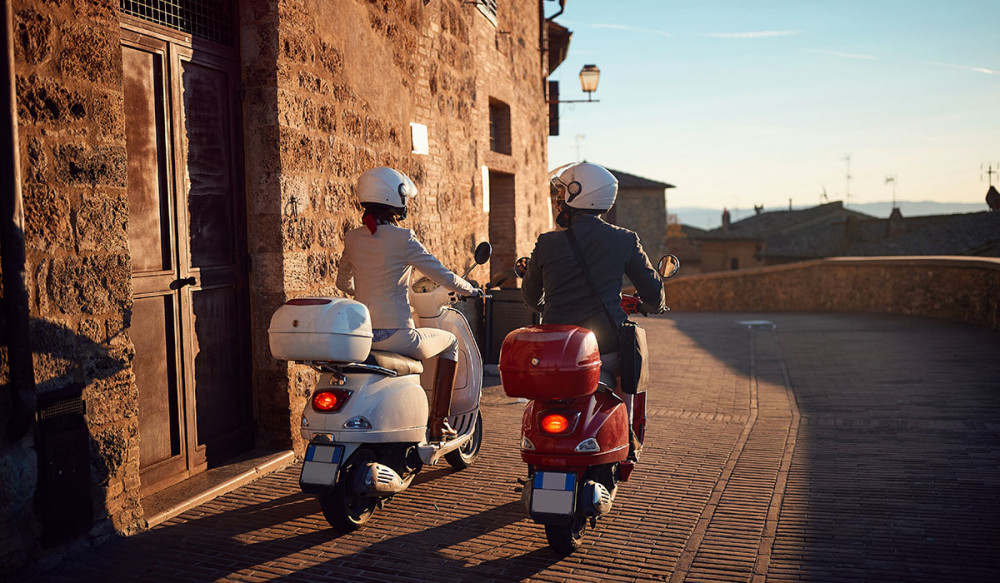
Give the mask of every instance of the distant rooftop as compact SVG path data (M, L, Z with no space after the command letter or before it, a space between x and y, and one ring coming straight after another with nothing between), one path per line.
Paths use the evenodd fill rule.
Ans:
M844 208L842 201L836 201L809 208L793 210L765 211L709 231L700 237L707 239L766 239L774 235L803 230L813 231L834 223L842 223L850 217L857 220L876 219L869 215Z
M834 256L965 255L1000 256L1000 212L993 212L924 216L905 218L898 210L887 220L844 208L842 202L836 201L806 209L762 212L755 215L706 232L685 231L686 235L697 240L755 240L765 243L757 257L788 261Z
M675 186L670 184L634 175L614 169L606 168L619 180L619 188L644 189L662 189L675 188Z

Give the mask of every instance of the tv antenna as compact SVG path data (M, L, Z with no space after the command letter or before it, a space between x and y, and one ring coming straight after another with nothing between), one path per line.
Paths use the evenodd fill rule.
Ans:
M886 175L884 182L885 185L892 185L892 210L896 210L896 191L897 175Z
M850 155L846 155L844 159L846 163L846 186L845 201L845 205L849 205L851 196L850 191L850 182L852 177L850 173L850 163L851 159Z
M981 164L981 181L982 179L982 175L986 176L988 183L988 185L992 187L992 181L994 176L1000 176L1000 163L991 163L987 164Z
M824 203L828 202L828 196L826 191L825 184L822 188L822 191L820 197L820 204L824 204Z
M582 161L581 154L581 147L582 143L585 139L585 134L577 134L575 137L576 159L577 163Z

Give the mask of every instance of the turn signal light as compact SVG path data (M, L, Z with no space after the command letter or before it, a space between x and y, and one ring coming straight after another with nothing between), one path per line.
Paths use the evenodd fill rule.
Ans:
M336 412L343 408L349 399L352 393L351 391L339 389L327 390L317 392L313 395L312 402L313 409L319 412Z
M564 415L557 413L552 413L544 416L541 421L541 429L547 433L554 434L564 433L569 427L569 419Z

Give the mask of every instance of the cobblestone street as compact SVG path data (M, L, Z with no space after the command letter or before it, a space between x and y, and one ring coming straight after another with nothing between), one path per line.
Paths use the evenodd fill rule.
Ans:
M43 581L351 581L355 582L654 581L989 581L1000 571L1000 340L1000 335L986 328L927 319L879 314L680 314L643 319L655 358L645 452L630 481L621 485L611 513L586 533L582 550L563 558L547 549L543 528L528 519L513 487L526 472L517 450L522 405L504 395L497 377L488 377L483 399L485 435L481 456L471 468L458 473L443 463L422 472L409 490L397 496L359 532L339 537L329 529L314 498L299 492L297 463L194 508L142 534L111 542L38 578Z

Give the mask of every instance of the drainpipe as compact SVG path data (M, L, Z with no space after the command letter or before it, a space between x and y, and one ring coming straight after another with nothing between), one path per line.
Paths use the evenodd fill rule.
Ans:
M14 68L12 0L3 0L2 21L4 56L0 61L0 111L5 111L0 116L0 167L11 168L11 172L5 172L0 185L0 261L2 265L3 304L8 352L9 372L8 395L0 395L0 400L9 401L11 406L0 419L4 432L3 438L9 442L16 442L28 434L33 422L35 383L30 342L30 328L29 307L25 273L26 262L17 123L16 86Z
M540 21L539 40L541 63L542 70L547 74L542 78L543 88L543 93L546 97L546 101L550 99L548 91L548 83L546 77L552 72L548 70L547 63L549 46L548 48L547 27L548 23L552 21L563 13L566 0L559 0L559 10L546 19L544 16L544 2L547 0L539 0L538 4Z
M560 6L559 10L550 17L546 18L546 22L552 21L563 13L565 6L566 0L559 0L559 6Z

